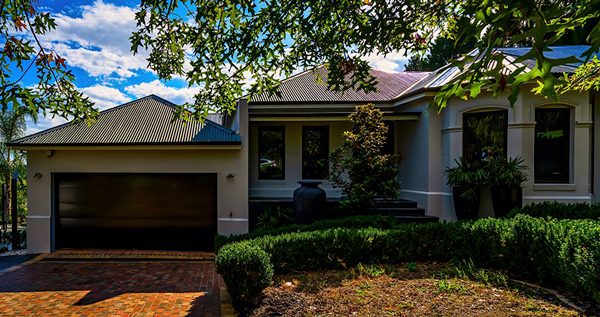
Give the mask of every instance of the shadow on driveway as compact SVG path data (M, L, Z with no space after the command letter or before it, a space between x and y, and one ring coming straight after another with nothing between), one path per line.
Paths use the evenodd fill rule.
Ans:
M99 315L110 314L131 315L139 313L148 314L153 313L163 315L218 316L220 311L219 288L221 281L212 262L172 262L166 261L140 262L61 262L39 261L0 276L0 315L27 315L31 313L41 314L64 315L73 313Z

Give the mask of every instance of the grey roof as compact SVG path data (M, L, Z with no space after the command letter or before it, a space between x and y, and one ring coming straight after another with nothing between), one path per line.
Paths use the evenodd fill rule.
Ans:
M558 73L571 73L585 61L584 52L591 47L587 45L566 45L564 46L550 46L544 54L545 58L558 59L574 56L581 60L577 63L567 64L553 67L551 72ZM418 91L438 88L452 81L460 74L460 70L456 67L451 67L445 66L435 71L404 92L402 95L406 96ZM502 48L496 48L496 51L500 52L514 59L524 55L530 51L532 47L506 47ZM535 60L529 59L520 63L530 69L535 67ZM516 67L521 65L508 65L509 61L505 61L508 66ZM476 51L469 53L474 56L478 54ZM593 54L597 55L598 53Z
M9 145L168 145L235 144L240 144L241 140L239 135L232 130L207 119L204 123L196 122L185 122L179 118L173 121L175 105L155 95L151 95L101 112L94 123L90 125L84 122L68 123L15 140Z
M335 92L328 89L325 83L328 71L323 66L312 70L306 71L283 80L278 88L281 97L276 95L262 94L252 97L250 104L281 103L343 103L366 102L389 102L411 86L429 74L428 72L408 72L390 73L376 70L372 70L372 74L377 80L377 91L368 93L356 90L349 90L342 92Z

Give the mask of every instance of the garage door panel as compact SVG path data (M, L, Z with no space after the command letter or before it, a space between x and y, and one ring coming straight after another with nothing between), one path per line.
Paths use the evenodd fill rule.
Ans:
M168 174L106 173L62 173L54 175L55 191L55 232L57 248L140 248L163 249L205 249L212 247L212 239L216 233L217 195L216 174Z

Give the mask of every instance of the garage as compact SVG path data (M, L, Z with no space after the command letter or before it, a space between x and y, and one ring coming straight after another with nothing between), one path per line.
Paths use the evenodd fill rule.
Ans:
M177 106L157 96L151 95L100 112L93 122L79 121L69 122L13 141L9 146L27 153L27 247L29 253L46 253L61 249L126 249L180 251L212 251L214 236L244 233L248 231L248 151L247 116L235 116L211 115L203 121L187 121L177 117ZM246 112L244 103L241 111Z
M120 173L58 173L54 175L55 215L55 248L91 248L181 250L200 250L210 248L213 238L217 231L216 174Z
M54 175L55 217L55 247L59 249L66 248L184 250L201 250L210 249L214 236L217 232L217 207L216 174L168 173L58 173Z

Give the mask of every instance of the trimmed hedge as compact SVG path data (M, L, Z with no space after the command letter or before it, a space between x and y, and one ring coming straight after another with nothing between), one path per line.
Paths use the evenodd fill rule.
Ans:
M539 203L535 203L527 205L519 209L514 209L509 213L508 217L513 217L519 214L524 214L536 217L550 217L558 219L600 219L600 204L576 203L570 204L558 202L543 202Z
M267 287L271 284L274 271L268 254L257 246L243 242L230 245L220 250L219 255L215 260L217 266L220 272L227 272L222 275L231 296L234 300L233 303L237 310L243 312L245 308L251 306L261 293L263 289Z
M240 241L252 239L264 236L272 236L296 232L302 232L319 230L333 228L359 228L370 227L386 229L395 227L399 225L396 219L390 216L378 215L360 215L345 218L321 220L310 224L303 225L299 224L294 224L271 229L255 230L246 234L226 236L222 235L215 236L214 244L217 251L222 247L227 244Z
M572 292L591 298L600 303L600 222L589 220L566 220L544 219L520 215L510 219L483 219L471 222L416 224L399 225L391 229L359 228L340 228L260 237L252 240L227 245L216 255L219 260L223 252L232 248L257 247L266 252L276 273L282 273L299 270L314 270L352 267L358 264L395 263L410 261L438 261L471 259L478 266L507 270L520 277L536 280L540 282L564 285ZM240 274L236 267L222 267L217 260L218 271L225 277L231 274ZM237 282L227 284L230 289L237 287Z

